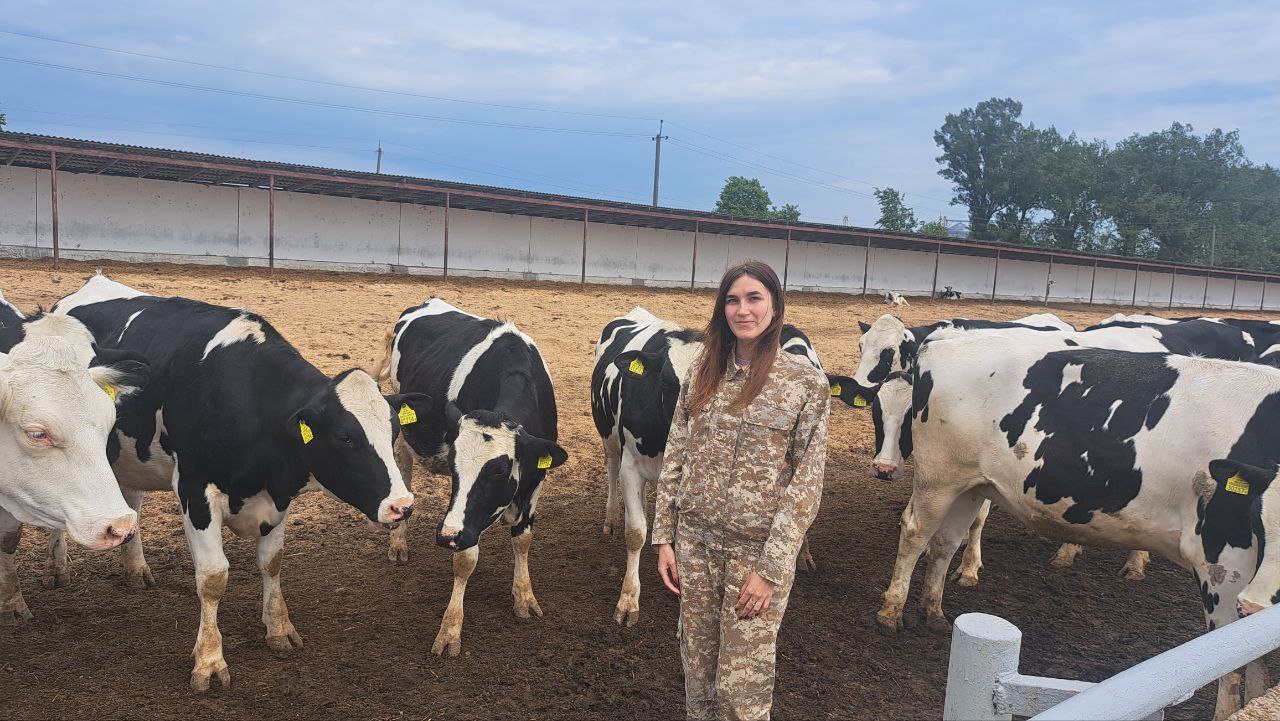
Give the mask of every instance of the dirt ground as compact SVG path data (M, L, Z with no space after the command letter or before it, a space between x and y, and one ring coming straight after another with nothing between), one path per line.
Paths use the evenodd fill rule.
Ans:
M8 719L67 718L207 719L676 718L683 715L683 686L675 633L677 603L658 584L649 551L642 560L642 614L637 626L622 629L611 620L626 555L621 539L602 536L605 484L600 447L590 415L588 388L595 340L605 322L638 304L684 324L701 325L712 304L712 292L529 282L307 272L193 266L67 263L56 273L49 262L0 261L0 290L26 312L75 291L96 267L140 290L250 308L264 315L315 364L329 374L371 362L398 312L435 294L472 313L512 319L537 341L553 373L560 410L560 436L572 459L547 477L530 561L532 581L546 617L522 622L511 613L509 536L497 526L483 537L481 561L468 587L462 656L441 660L429 652L451 589L450 556L432 543L431 532L447 501L447 480L415 471L419 503L407 566L387 562L386 536L370 531L354 510L314 493L299 499L289 520L284 581L291 616L307 645L287 659L275 658L262 640L260 584L251 543L227 534L232 581L221 603L220 622L233 685L197 697L187 687L198 614L190 559L174 497L149 495L142 513L147 555L159 586L151 590L126 587L116 552L97 554L72 547L72 585L51 591L41 587L46 533L28 528L19 550L21 585L36 619L20 626L0 626L0 716ZM780 636L775 718L941 718L950 638L913 627L895 637L880 636L871 625L896 552L898 518L910 492L909 480L885 483L867 476L874 441L869 414L834 406L823 506L809 537L820 570L799 575ZM1145 582L1120 581L1124 552L1090 548L1070 570L1047 567L1056 545L1035 537L997 511L986 529L982 582L974 589L949 586L944 605L951 616L976 610L1000 615L1023 629L1022 672L1095 682L1203 632L1199 598L1188 574L1164 559L1154 559ZM850 374L856 357L856 321L871 321L887 309L878 300L831 294L789 293L787 318L808 332L829 370ZM910 325L949 317L1012 318L1044 309L1041 304L917 300L900 314ZM1121 308L1056 304L1050 309L1077 325L1097 321ZM1212 685L1169 713L1170 718L1206 718L1212 714Z

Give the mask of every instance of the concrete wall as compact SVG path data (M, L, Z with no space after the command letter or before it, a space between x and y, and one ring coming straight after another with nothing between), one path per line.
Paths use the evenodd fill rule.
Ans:
M1137 271L1125 270L1055 263L1051 273L1047 263L1001 258L998 269L995 258L871 247L869 259L865 246L699 233L691 233L592 222L587 226L586 280L622 284L714 287L726 267L748 257L763 260L785 277L790 288L851 293L897 291L910 296L928 295L936 280L938 290L950 285L968 297L990 297L994 284L996 298L1040 300L1051 277L1049 300L1099 303L1156 308L1175 307L1229 309L1234 289L1236 309L1255 309L1263 304L1263 283L1249 280L1209 279L1207 296L1204 276ZM268 253L268 191L63 172L59 174L60 245L66 257L265 265ZM276 192L275 260L282 267L307 267L437 274L445 263L444 208L282 192ZM449 213L448 267L452 274L577 281L583 275L583 222L455 209ZM0 255L47 256L52 246L50 172L0 166ZM1266 286L1265 309L1280 310L1280 282Z

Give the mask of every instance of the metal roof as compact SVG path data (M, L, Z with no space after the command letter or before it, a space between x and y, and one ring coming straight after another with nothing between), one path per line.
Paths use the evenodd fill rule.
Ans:
M107 175L236 187L268 188L272 184L280 191L415 204L511 214L579 220L586 216L593 222L654 228L922 251L1114 268L1166 270L1181 274L1227 278L1244 277L1279 279L1280 275L1250 270L1213 267L1121 256L1061 251L1003 243L924 236L876 229L804 222L772 222L701 211L643 205L422 178L381 174L33 134L0 131L0 164L47 170L55 157L58 172Z

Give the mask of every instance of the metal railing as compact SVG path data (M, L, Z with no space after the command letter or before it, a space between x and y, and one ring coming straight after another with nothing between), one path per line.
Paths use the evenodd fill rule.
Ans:
M1280 610L1272 607L1207 633L1134 666L1102 682L1092 683L1020 674L1018 670L1022 633L1016 626L996 616L972 612L958 617L954 626L943 715L943 720L1008 721L1013 715L1033 717L1031 721L1083 721L1089 719L1163 719L1163 709L1186 701L1200 688L1280 647Z

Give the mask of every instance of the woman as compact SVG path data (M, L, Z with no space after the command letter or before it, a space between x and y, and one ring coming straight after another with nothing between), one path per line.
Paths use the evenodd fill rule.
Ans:
M796 557L821 500L830 393L826 377L804 359L781 351L779 341L784 320L784 299L776 273L761 261L747 261L727 271L720 284L701 355L685 380L674 415L657 493L652 542L657 547L659 575L669 590L681 597L680 624L686 691L686 712L690 719L768 719L772 701L776 639L793 580Z

